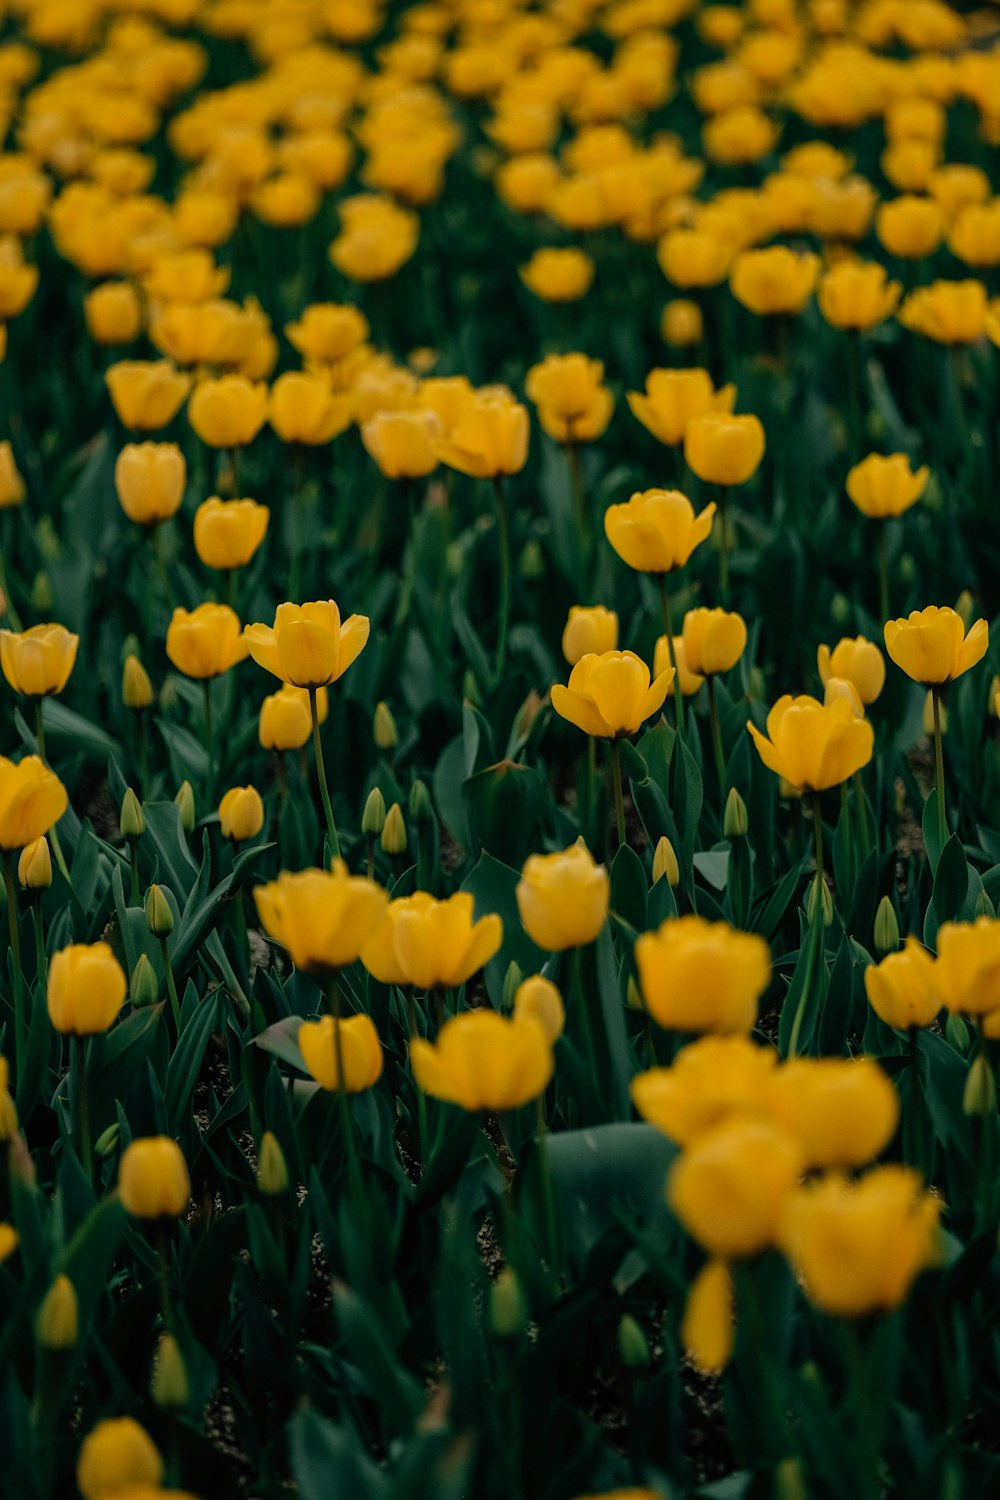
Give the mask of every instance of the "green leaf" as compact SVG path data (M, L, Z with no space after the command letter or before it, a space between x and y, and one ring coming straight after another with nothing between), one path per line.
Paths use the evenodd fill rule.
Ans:
M508 760L488 767L467 779L462 785L461 794L474 852L483 849L510 866L520 866L535 842L536 831L545 796L544 784L536 771L517 762Z
M388 1480L382 1470L369 1458L352 1429L345 1425L336 1426L308 1407L293 1416L288 1430L292 1469L300 1500L329 1500L332 1495L365 1497L365 1500L388 1500Z
M499 1007L506 971L512 961L516 962L525 974L535 973L541 968L545 956L526 934L520 922L515 893L520 877L519 872L485 853L461 885L474 896L476 916L495 911L503 919L503 939L500 950L484 969L487 988L494 1005Z
M616 1122L580 1130L560 1132L549 1137L548 1148L551 1173L563 1223L568 1257L581 1268L594 1246L609 1229L624 1222L668 1223L664 1189L667 1172L678 1151L675 1145L648 1123Z
M164 1093L169 1130L171 1134L181 1134L189 1113L189 1103L217 1017L217 1008L214 998L199 1001L192 1017L183 1027L168 1065Z
M611 865L610 880L611 909L638 931L642 931L646 924L648 884L645 869L639 856L625 843L618 850Z

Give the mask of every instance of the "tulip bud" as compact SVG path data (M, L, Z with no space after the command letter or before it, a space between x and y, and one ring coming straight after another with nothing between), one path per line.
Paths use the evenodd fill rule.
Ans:
M893 904L888 896L884 895L881 899L876 912L874 927L874 941L876 950L881 956L898 949L900 936L898 922Z
M993 920L996 916L996 911L994 906L985 889L981 889L977 897L975 908L975 919L985 916Z
M42 1348L54 1351L70 1350L76 1343L78 1335L78 1300L73 1284L66 1275L61 1274L56 1277L41 1304L36 1319L35 1330L38 1343Z
M128 787L122 802L120 814L120 829L122 837L128 840L136 840L145 832L145 820L140 801L132 789Z
M832 620L839 627L845 626L851 618L852 608L850 600L841 592L837 592L833 597L830 608Z
M379 788L375 786L369 794L365 804L361 825L363 834L371 840L382 835L386 819L386 810L383 794Z
M194 829L196 818L195 800L193 790L189 781L184 780L179 788L174 800L180 811L182 826L185 832L190 832Z
M963 1110L966 1115L972 1117L982 1117L992 1115L996 1108L996 1084L992 1069L984 1053L979 1052L973 1060L968 1072L963 1093Z
M763 700L765 696L766 685L763 673L758 665L751 668L749 679L749 695L752 699Z
M619 1356L625 1368L631 1370L647 1368L650 1362L650 1352L648 1340L641 1326L633 1316L626 1314L619 1321L617 1333L617 1341Z
M433 815L433 808L428 788L422 780L418 779L411 785L408 802L410 817L418 825L430 820Z
M824 926L829 928L833 919L833 910L832 895L825 877L817 876L812 882L807 904L807 915L811 923L815 919L817 899L821 904L821 913Z
M504 979L502 995L502 1008L505 1014L512 1011L517 990L523 981L523 973L519 965L513 959L508 966Z
M136 655L130 653L126 658L123 666L121 691L124 707L134 711L142 711L149 707L153 699L153 689L148 673Z
M543 550L537 539L531 539L526 544L521 553L518 564L518 570L522 578L529 581L541 579L545 574L545 559Z
M155 937L164 938L173 931L174 919L162 887L153 883L148 890L145 903L145 914L148 931Z
M773 1500L809 1500L809 1490L801 1462L797 1457L786 1457L779 1462L774 1473Z
M671 888L676 888L680 881L680 874L678 860L671 841L664 835L658 841L654 852L652 872L654 886L661 878L666 877L667 881Z
M971 592L967 589L961 593L956 601L955 608L956 613L960 616L967 632L972 622L975 609L975 603Z
M475 674L468 668L464 674L462 692L463 700L473 707L479 707L481 703L481 698Z
M165 713L171 713L176 709L180 701L179 693L175 681L169 676L163 684L159 694L159 707Z
M47 574L41 571L35 575L30 597L32 608L39 614L46 616L50 614L54 602L51 584Z
M945 1025L945 1037L950 1046L955 1050L964 1055L969 1045L969 1032L967 1024L961 1016L953 1012L948 1015Z
M49 889L52 883L52 866L49 846L46 838L42 836L23 848L18 863L18 879L23 888L38 891Z
M491 1328L497 1337L507 1339L516 1337L523 1329L526 1319L526 1306L520 1283L515 1271L509 1267L505 1267L490 1287L489 1300L489 1312Z
M390 708L384 701L380 701L375 708L373 723L373 730L374 740L377 748L383 752L388 752L396 748L399 742L398 730Z
M644 1011L645 1007L641 992L634 977L630 976L627 985L627 1002L630 1008Z
M156 975L148 956L141 954L131 974L129 985L129 997L134 1007L141 1008L157 1003L159 989Z
M727 796L724 812L724 819L723 830L725 837L732 839L746 836L748 832L748 812L744 801L736 788L731 788Z
M384 852L391 856L398 856L405 852L407 845L407 838L406 829L399 803L393 803L386 815L385 823L381 836L381 846Z
M257 1179L259 1189L264 1195L273 1196L283 1193L287 1189L289 1180L286 1161L280 1143L272 1132L266 1131L262 1137L258 1156Z
M120 1128L117 1122L108 1126L98 1137L94 1144L94 1150L100 1159L105 1160L112 1156L118 1148L120 1140Z
M190 1387L185 1363L176 1339L172 1334L163 1333L159 1339L154 1359L151 1386L151 1392L154 1403L161 1408L178 1408L186 1406L190 1398Z
M61 549L60 539L51 518L47 516L42 516L35 525L35 537L42 557L46 563L51 564L59 557Z
M527 737L537 717L543 706L544 700L533 688L524 701L515 720L514 731L517 737L522 739Z

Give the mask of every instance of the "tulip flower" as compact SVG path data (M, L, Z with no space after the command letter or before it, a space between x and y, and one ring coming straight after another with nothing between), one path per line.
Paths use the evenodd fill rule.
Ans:
M566 850L545 855L531 855L525 863L515 893L520 920L531 940L540 948L554 952L587 945L596 939L606 920L609 907L609 881L606 867L596 864L581 839Z
M725 1261L711 1258L703 1267L689 1288L680 1330L681 1339L686 1352L698 1369L709 1374L718 1374L729 1363L734 1343L734 1297L731 1273Z
M720 587L723 603L727 602L729 541L727 521L728 493L731 486L746 483L760 465L765 449L765 430L755 415L732 415L717 411L704 413L691 419L686 427L684 441L685 460L693 472L704 481L719 486L720 540Z
M674 1142L683 1146L724 1120L747 1115L762 1115L762 1093L779 1060L775 1049L757 1044L744 1034L707 1035L683 1047L671 1067L655 1067L634 1077L629 1090L638 1113Z
M743 251L733 262L729 274L730 289L738 301L756 315L795 314L800 313L814 291L820 270L820 257L809 253L798 254L787 247L781 245Z
M715 697L714 680L716 675L730 670L742 656L747 640L746 626L741 616L721 609L697 608L685 614L682 634L684 645L683 654L688 671L707 681L711 733L721 799L725 780L725 761Z
M109 946L102 941L92 945L74 944L62 949L52 957L47 980L47 1008L53 1030L74 1038L72 1059L80 1160L89 1181L92 1175L92 1149L85 1044L87 1036L105 1033L117 1017L126 997L128 985L126 976Z
M234 569L246 566L252 559L263 541L268 528L270 513L269 508L251 499L223 500L216 496L203 501L195 513L193 531L194 545L199 558L205 566L228 573Z
M304 358L331 365L341 360L365 343L370 331L367 319L359 309L353 306L328 303L317 303L307 306L298 322L287 324L284 331L293 346Z
M617 649L619 624L617 613L599 605L595 606L571 606L561 640L563 655L571 666L575 666L585 655L602 653Z
M263 827L264 807L259 793L253 786L237 787L228 790L221 799L218 810L222 834L237 843L256 837Z
M503 925L499 916L490 913L475 921L473 896L461 890L445 900L437 900L424 891L390 902L379 925L370 934L360 951L361 962L380 983L401 985L408 984L422 990L454 987L464 983L496 955L502 941Z
M900 283L889 281L884 267L874 262L845 260L837 263L823 275L818 288L818 304L824 318L832 327L860 332L869 330L890 316L898 304L902 289Z
M654 932L645 932L636 940L635 957L644 1007L656 1023L671 1030L712 1032L719 1034L747 1033L756 1022L758 1000L770 980L770 963L767 945L759 936L736 931L723 922L712 923L693 915L669 919Z
M106 345L123 345L131 343L138 337L143 327L143 308L138 292L131 282L104 282L84 296L84 312L88 333L95 343Z
M565 1025L565 1009L562 997L556 985L550 980L539 974L522 981L514 994L513 1015L517 1018L532 1018L541 1026L550 1044L554 1046L561 1035Z
M207 379L197 385L191 397L188 410L189 422L199 438L209 447L232 449L251 443L268 418L269 402L267 387L262 383L255 383L240 375L225 375L215 379Z
M776 1243L785 1207L803 1170L803 1154L793 1138L765 1120L735 1116L698 1135L677 1158L668 1177L667 1193L669 1205L686 1230L712 1256L727 1260L753 1256Z
M919 1174L903 1166L892 1165L874 1169L857 1182L835 1173L797 1187L783 1203L778 1241L801 1278L810 1301L823 1310L838 1317L858 1317L896 1307L903 1301L917 1275L934 1262L940 1200L923 1191Z
M177 444L145 442L124 445L115 463L115 486L121 507L129 519L149 529L155 528L175 514L182 503L186 482L186 465L184 457Z
M862 705L867 706L876 701L882 691L885 680L885 664L882 654L876 645L862 636L841 639L832 651L824 643L818 647L817 660L819 674L824 687L833 678L845 679L852 684Z
M354 418L354 403L351 394L334 391L327 380L320 374L291 371L278 377L271 389L267 421L283 443L299 443L310 446L325 445L348 428Z
M342 274L352 280L364 282L384 281L394 275L413 255L419 238L420 226L418 215L397 205L392 199L375 194L362 194L339 202L342 230L329 247L329 259Z
M421 478L430 474L439 463L435 445L442 432L441 420L433 410L418 408L377 412L361 426L362 443L384 476L392 480Z
M710 412L731 413L736 397L735 385L727 385L715 390L710 374L702 369L654 369L647 375L645 393L629 392L627 398L630 409L647 430L662 443L673 447L683 443L689 420Z
M186 1163L180 1148L174 1140L161 1136L134 1139L123 1153L119 1165L118 1188L119 1198L127 1213L136 1218L151 1220L174 1218L185 1212L190 1200L190 1182Z
M554 1069L552 1047L539 1021L525 1016L506 1018L486 1009L476 1009L451 1018L442 1025L434 1045L418 1037L411 1042L411 1057L414 1079L423 1093L456 1105L469 1112L497 1114L516 1109L538 1098L547 1087Z
M925 465L913 472L904 454L887 455L871 454L850 470L846 483L847 495L862 514L882 522L879 533L879 551L880 609L884 619L889 613L889 589L886 521L901 515L919 500L926 487L930 472Z
M337 859L330 870L310 869L293 873L283 871L275 881L256 887L254 897L260 921L269 936L287 950L295 967L322 973L354 963L384 917L388 901L387 893L366 877L350 875L342 861Z
M105 379L115 410L124 426L132 430L155 431L168 425L187 398L191 384L190 377L179 372L170 361L149 362L141 361L124 361L107 368Z
M258 737L263 748L282 752L301 748L308 742L312 732L309 692L305 689L284 684L277 693L265 697L260 711ZM319 724L325 723L329 710L329 699L326 687L316 690Z
M899 320L909 329L943 345L954 346L972 343L982 337L986 328L988 305L986 289L980 280L940 281L919 287L908 296L899 313Z
M657 247L657 260L666 279L681 289L699 289L717 285L725 279L734 256L734 245L710 233L690 228L677 228L669 231L660 241Z
M894 1135L899 1119L899 1097L890 1079L872 1059L817 1058L801 1057L788 1060L769 1077L763 1087L761 1106L768 1117L800 1144L807 1168L862 1167L882 1151Z
M316 1021L304 1021L297 1033L298 1045L310 1075L328 1092L356 1093L372 1087L382 1074L383 1053L375 1026L369 1017L360 1014L340 1019L329 1014Z
M76 659L79 637L60 624L41 624L19 633L0 629L0 666L7 681L14 691L34 699L61 693L70 677Z
M660 332L665 343L672 348L687 348L699 344L704 334L703 316L697 303L687 298L675 298L665 303L660 320Z
M903 259L920 261L932 254L938 247L943 237L945 221L940 205L931 197L905 194L880 204L875 215L875 233L880 242L891 254Z
M536 250L528 263L520 268L519 274L525 286L542 301L553 303L567 303L576 301L583 297L591 286L594 275L594 264L591 258L578 249L571 247L566 249L546 248Z
M119 1491L141 1486L157 1491L161 1488L165 1472L163 1460L157 1448L145 1430L131 1416L104 1420L92 1429L81 1445L76 1470L77 1485L84 1500L96 1500Z
M25 500L26 488L23 479L17 467L10 441L5 438L0 444L0 511L19 505ZM0 352L0 361L2 361L2 352Z
M897 1030L909 1031L930 1026L942 1006L935 979L936 964L932 956L915 937L909 936L901 951L889 952L878 965L869 965L864 972L865 986L869 1004L883 1022Z
M841 699L827 706L808 696L784 695L771 709L767 718L767 737L748 721L747 725L765 765L801 791L818 792L841 783L870 761L874 740L871 724L857 718L850 706Z

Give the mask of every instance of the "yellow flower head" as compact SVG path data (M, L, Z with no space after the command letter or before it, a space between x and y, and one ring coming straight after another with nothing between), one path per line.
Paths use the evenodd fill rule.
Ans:
M257 552L267 531L270 515L269 508L251 499L224 500L211 496L199 506L194 518L194 545L199 558L208 567L219 570L229 570L246 565Z
M229 606L208 602L191 611L175 608L167 631L166 652L172 664L185 675L197 679L209 679L227 671L248 656L248 647L238 617Z
M765 765L800 791L821 791L840 784L869 762L873 753L874 733L870 723L858 718L851 704L840 697L827 706L808 696L785 695L777 701L768 714L766 737L749 720L747 725Z
M605 923L609 905L609 881L606 868L596 863L581 840L564 850L546 855L532 855L525 862L515 893L520 919L531 940L543 949L553 952L586 945L595 940Z
M76 659L79 637L60 624L40 624L20 633L0 629L0 666L7 681L14 691L29 697L37 698L60 693L68 681Z
M819 257L810 253L797 254L786 246L771 246L766 248L743 251L733 262L729 276L731 291L738 301L756 315L793 314L802 310L814 291L820 269Z
M628 502L610 506L605 513L605 532L612 547L627 565L639 571L665 574L684 566L697 546L707 538L711 529L716 507L713 501L696 516L689 499L679 491L653 489L633 494Z
M390 903L381 921L361 947L361 960L370 973L382 983L415 985L420 990L461 985L480 969L498 952L504 929L500 916L490 913L475 921L473 897L462 890L441 901L422 891Z
M61 818L68 805L67 793L61 781L38 756L27 756L17 763L0 756L0 850L20 849L46 834Z
M739 614L718 608L697 608L687 612L683 624L684 657L687 670L703 677L728 672L742 656L747 640L747 629L744 621Z
M565 303L580 300L590 288L594 275L594 264L590 257L573 247L563 249L543 248L535 251L530 260L519 272L524 285L541 300L552 303Z
M928 1027L936 1017L942 1004L935 985L935 960L915 937L909 936L901 951L891 952L877 965L869 965L864 972L865 986L869 1004L884 1023L898 1030Z
M297 1041L308 1071L324 1090L332 1092L342 1088L348 1093L361 1092L375 1084L381 1075L383 1066L383 1052L376 1028L368 1016L359 1014L340 1019L327 1015L318 1020L302 1022L297 1034Z
M287 950L296 967L308 970L338 969L357 960L361 951L384 917L389 898L384 890L366 877L350 875L344 862L336 859L330 871L313 868L294 873L282 872L276 880L257 887L253 894L261 922L268 935Z
M787 1060L766 1082L762 1102L770 1118L799 1143L808 1168L859 1167L870 1161L890 1142L899 1120L899 1099L891 1080L871 1058L804 1058Z
M572 352L565 355L551 354L528 371L525 383L526 394L536 407L543 430L556 441L564 444L592 441L604 432L611 418L614 402L611 392L603 383L604 371L603 363Z
M870 454L849 471L846 483L848 496L859 510L868 517L883 520L900 516L918 500L926 487L930 472L925 465L915 471L911 470L907 457L902 454L884 455Z
M884 267L877 263L845 259L832 266L823 276L818 288L818 303L824 319L835 328L867 331L883 321L896 310L902 291L900 283L889 281Z
M1000 921L982 915L972 923L944 923L938 931L938 950L933 972L933 985L941 1002L949 1011L974 1016L981 1016L1000 1008Z
M946 346L973 343L985 333L989 309L986 289L982 282L974 280L959 281L940 281L918 288L905 300L898 317L906 327Z
M887 621L884 627L885 646L890 658L914 681L926 687L936 687L949 683L980 661L986 653L989 643L988 624L983 618L975 622L967 634L963 618L952 608L929 606L904 618Z
M725 1035L749 1032L755 1023L759 999L770 980L770 960L767 944L759 935L740 932L724 922L710 922L694 914L666 920L655 932L645 932L637 939L634 952L643 1004L652 1019L665 1028L688 1032L706 1032Z
M708 371L701 369L654 369L647 376L645 393L629 392L627 397L630 408L639 421L662 443L675 446L683 442L690 419L712 412L731 414L737 390L732 384L715 389Z
M691 1236L711 1255L728 1260L754 1255L775 1243L784 1208L803 1170L803 1155L793 1139L765 1120L736 1116L697 1136L675 1162L668 1177L667 1194L670 1207Z
M135 1139L123 1152L119 1168L118 1191L123 1206L132 1217L150 1219L179 1216L185 1211L190 1200L190 1182L185 1159L177 1143L171 1138L161 1136Z
M459 410L454 426L434 444L437 457L448 466L473 477L496 478L515 474L523 468L527 458L529 434L528 410L505 388L495 387L477 391L472 399Z
M753 414L731 415L715 412L692 418L685 431L684 446L685 460L694 473L704 481L725 486L745 483L756 471L763 457L766 442L763 426L758 418Z
M485 1008L462 1013L444 1023L433 1045L418 1037L411 1042L411 1059L415 1081L424 1092L472 1112L503 1113L531 1102L545 1090L552 1076L554 1064L551 1044L538 1020L524 1016L505 1018Z
M331 684L340 678L361 652L369 638L370 622L366 616L352 615L342 622L338 606L332 599L299 605L286 602L278 606L273 628L259 623L246 626L244 634L249 653L256 662L284 682L293 686L313 689Z
M551 690L552 705L557 713L592 737L615 739L636 733L643 723L661 708L673 676L672 669L668 669L651 682L649 668L632 652L618 650L584 656L572 669L568 687L556 683Z
M617 614L603 606L571 606L562 637L562 650L567 661L573 666L587 654L600 654L617 648L619 623Z
M723 1120L736 1115L762 1114L762 1092L779 1058L772 1048L759 1046L743 1035L707 1035L683 1047L671 1067L656 1067L634 1077L630 1090L637 1112L675 1142L683 1146Z
M50 962L47 986L47 1006L52 1027L60 1033L84 1036L106 1032L116 1019L128 993L126 976L108 944L99 942L94 944L73 944L58 951Z
M824 687L833 679L846 679L854 688L862 705L868 705L876 701L882 691L885 680L885 663L881 652L875 644L864 637L842 638L832 651L824 643L818 647L817 656L818 671Z

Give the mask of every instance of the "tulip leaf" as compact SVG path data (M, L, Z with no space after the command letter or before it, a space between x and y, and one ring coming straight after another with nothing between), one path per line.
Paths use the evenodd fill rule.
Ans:
M551 1172L564 1228L567 1255L575 1266L582 1267L596 1244L609 1229L624 1223L659 1224L665 1228L670 1219L663 1192L668 1170L677 1152L677 1147L651 1125L644 1122L615 1122L554 1134L547 1141Z
M432 788L435 805L444 824L454 840L464 848L468 848L472 842L466 825L465 806L461 792L462 786L467 776L465 768L465 740L461 735L455 737L446 747L438 759L432 775Z
M520 867L533 844L545 793L544 785L536 770L514 761L502 761L471 776L462 784L461 793L474 852L485 850L503 863Z
M693 855L693 866L712 887L719 891L725 890L728 881L731 855L730 847L726 845L725 847L708 851L698 852Z
M144 842L148 839L148 847L155 851L159 866L156 878L171 887L181 901L185 901L198 874L198 867L191 854L181 820L180 808L172 801L143 803L146 830L141 848L143 853L148 852Z
M109 755L118 751L118 742L106 731L53 697L42 699L42 715L47 743L51 742L53 749L65 749L69 747L91 759L103 763Z
M521 925L515 893L520 877L519 872L484 852L474 868L462 882L462 889L473 893L477 918L488 912L496 912L503 920L503 941L497 954L487 965L484 972L488 991L495 1006L499 1006L502 996L504 977L511 962L516 962L524 974L537 973L544 960L543 954L528 936Z
M623 844L618 850L611 865L610 876L610 889L611 909L638 932L645 928L648 887L645 869L639 857L627 844Z
M206 1049L217 1019L217 1005L213 996L199 1001L191 1018L183 1025L167 1069L164 1092L169 1133L181 1135L188 1111L189 1101L202 1065Z
M253 1045L270 1054L306 1075L310 1074L297 1041L298 1032L303 1023L303 1018L297 1015L283 1018L252 1039Z
M932 787L925 801L922 818L922 836L932 874L936 872L938 863L943 851L939 830L940 826L938 812L938 797L936 787Z
M336 1426L311 1409L305 1408L293 1417L288 1429L292 1469L297 1490L302 1500L330 1500L331 1495L364 1496L366 1500L389 1500L388 1477L367 1455L353 1430L346 1425Z

